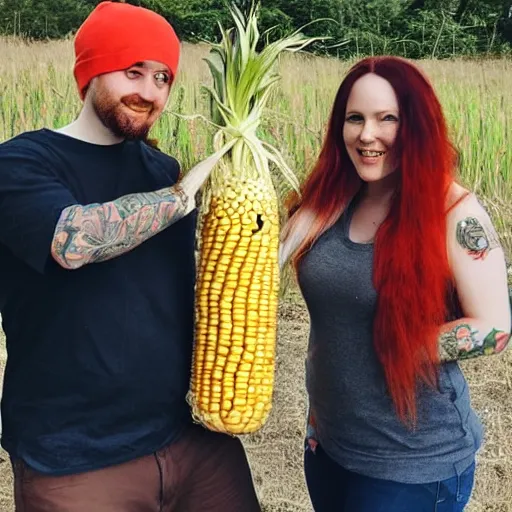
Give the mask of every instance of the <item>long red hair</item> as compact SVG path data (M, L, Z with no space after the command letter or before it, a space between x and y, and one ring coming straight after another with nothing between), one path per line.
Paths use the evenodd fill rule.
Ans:
M300 210L313 213L313 223L293 255L296 270L302 257L318 237L339 218L347 204L363 185L348 155L342 136L348 98L354 83L365 74L373 73L387 80L392 86L398 99L400 123L394 149L399 158L398 172L400 177L388 215L377 232L374 247L374 284L378 297L374 329L374 346L385 373L386 382L398 416L406 423L415 425L417 418L417 393L419 381L435 387L437 380L439 326L446 321L448 288L451 278L446 246L447 189L455 179L454 172L457 162L457 152L450 140L442 108L430 83L419 69L404 59L393 57L374 57L364 59L352 67L339 87L332 110L324 143L315 166L303 185L300 198L294 194L288 204L290 216L289 226L292 230Z

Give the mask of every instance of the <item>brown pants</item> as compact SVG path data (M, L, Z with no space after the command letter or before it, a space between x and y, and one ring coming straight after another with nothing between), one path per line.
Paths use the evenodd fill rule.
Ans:
M41 475L19 460L13 461L16 512L230 512L260 512L260 508L252 480L249 465L241 442L236 438L211 432L195 425L180 441L153 454L123 464L85 473L57 477Z

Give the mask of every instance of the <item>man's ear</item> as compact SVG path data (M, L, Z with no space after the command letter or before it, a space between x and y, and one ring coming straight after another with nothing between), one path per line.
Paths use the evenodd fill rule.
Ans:
M96 82L98 77L93 77L85 87L83 88L82 93L82 98L84 102L85 102L87 98L91 93L92 90L94 90Z
M87 97L87 94L89 90L89 86L86 86L81 92L81 98L83 102L85 102Z

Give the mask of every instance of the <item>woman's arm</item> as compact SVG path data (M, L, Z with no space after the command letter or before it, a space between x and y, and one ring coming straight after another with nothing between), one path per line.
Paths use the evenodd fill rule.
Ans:
M279 248L279 266L281 270L293 256L296 251L307 235L312 226L315 217L311 211L303 209L299 209L285 224L281 232L281 236Z
M447 227L448 242L447 246L450 263L459 300L465 316L443 326L439 338L440 356L442 362L466 359L479 356L497 354L503 351L509 343L511 331L511 311L508 292L507 273L504 253L497 234L488 215L475 196L470 195L449 212Z

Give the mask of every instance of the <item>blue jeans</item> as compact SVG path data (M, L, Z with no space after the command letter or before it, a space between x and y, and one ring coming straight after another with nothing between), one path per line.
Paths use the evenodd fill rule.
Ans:
M327 455L318 444L314 454L306 443L304 459L305 475L309 493L315 512L462 512L469 500L473 486L475 467L474 463L460 475L447 480L423 484L405 484L388 480L372 478L351 472L344 469Z

